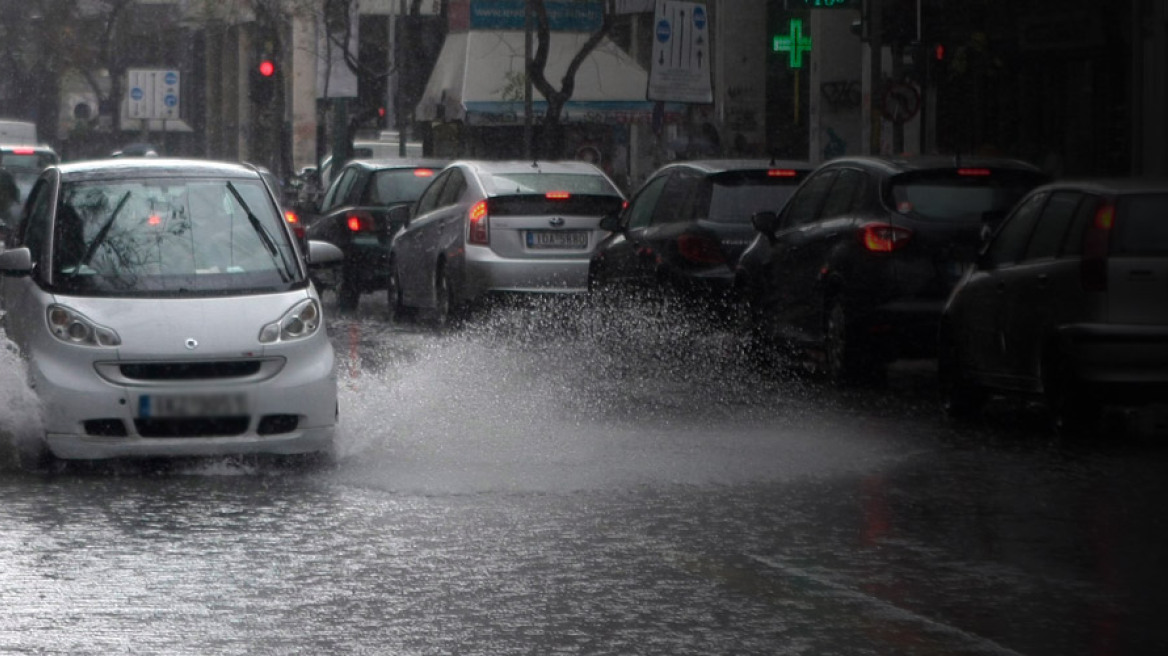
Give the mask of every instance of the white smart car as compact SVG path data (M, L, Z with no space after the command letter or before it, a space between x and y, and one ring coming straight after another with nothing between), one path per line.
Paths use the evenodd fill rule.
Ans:
M312 241L302 255L276 201L256 169L245 165L179 159L136 159L72 163L48 167L37 180L6 250L0 254L0 298L5 332L27 360L28 380L43 406L44 442L30 451L36 456L69 459L219 455L253 453L294 454L330 451L338 412L334 353L322 320L321 303L308 279L307 264L340 260L338 248Z

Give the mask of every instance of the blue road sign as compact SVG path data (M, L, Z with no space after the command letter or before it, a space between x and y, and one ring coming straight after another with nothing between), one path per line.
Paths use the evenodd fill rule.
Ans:
M705 28L706 22L706 14L704 8L699 5L694 7L693 12L693 21L696 29L701 30Z
M130 95L131 99L136 101L140 101L144 98L144 93L142 89L138 87L131 88Z
M666 20L661 20L657 22L656 31L656 38L661 43L665 43L670 40L672 32L670 23Z
M166 84L172 86L178 83L178 74L172 71L168 71L165 75L164 79Z

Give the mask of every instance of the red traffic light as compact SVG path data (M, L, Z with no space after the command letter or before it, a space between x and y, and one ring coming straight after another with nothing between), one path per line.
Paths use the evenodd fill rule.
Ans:
M934 57L936 61L943 61L945 56L945 48L943 44L936 44L934 47Z
M261 75L265 77L271 77L275 72L275 64L270 60L262 60L258 66L258 70Z

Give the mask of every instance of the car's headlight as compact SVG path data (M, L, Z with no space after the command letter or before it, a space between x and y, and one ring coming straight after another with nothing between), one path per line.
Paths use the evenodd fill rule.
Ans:
M63 305L52 304L47 309L47 319L50 331L57 339L70 344L101 347L111 347L120 345L121 341L119 336L113 329L97 324L79 312Z
M264 326L259 335L259 341L266 344L301 339L311 336L321 327L321 312L319 302L314 299L306 299L296 305L277 321Z

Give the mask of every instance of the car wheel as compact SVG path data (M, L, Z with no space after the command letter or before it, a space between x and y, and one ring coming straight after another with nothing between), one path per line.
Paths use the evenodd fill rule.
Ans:
M880 380L885 368L869 354L863 353L864 346L857 340L848 318L842 299L836 297L829 300L824 320L824 369L829 379L836 383L861 382L876 382Z
M435 305L432 320L436 329L447 329L453 324L455 316L455 306L452 287L446 274L444 266L439 266L435 276Z
M337 301L338 309L344 312L349 312L354 311L358 307L360 296L360 290L355 281L350 279L343 272L341 281L337 289Z
M393 323L401 319L403 315L403 309L400 280L399 276L397 272L395 262L391 261L389 265L389 272L387 280L387 322Z
M942 335L938 363L939 381L943 408L949 417L960 420L970 419L979 415L988 397L987 390L973 382L964 374L956 348L947 336Z
M1082 388L1070 370L1064 366L1054 366L1049 369L1050 375L1043 378L1044 396L1051 418L1052 428L1057 435L1069 438L1085 438L1095 433L1102 417L1102 405Z

